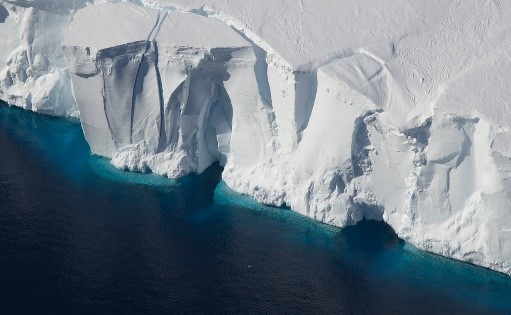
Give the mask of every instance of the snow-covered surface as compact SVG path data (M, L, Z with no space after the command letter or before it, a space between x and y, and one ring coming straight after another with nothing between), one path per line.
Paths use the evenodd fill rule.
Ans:
M224 166L223 178L230 187L266 204L286 205L303 214L323 222L343 227L367 218L386 220L403 239L425 250L511 274L511 123L508 116L511 111L511 23L511 2L494 0L419 0L415 1L341 0L283 0L279 1L181 0L99 1L27 1L0 0L0 59L6 62L0 73L0 98L10 103L47 114L67 116L79 114L86 137L94 153L110 157L117 167L137 171L150 171L175 178L191 172L201 172L216 160Z

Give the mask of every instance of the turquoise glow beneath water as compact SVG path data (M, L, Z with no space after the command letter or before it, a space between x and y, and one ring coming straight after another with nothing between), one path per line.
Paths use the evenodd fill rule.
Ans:
M511 312L511 277L420 251L398 239L385 223L366 222L344 229L323 225L289 210L264 206L229 189L220 179L220 168L216 165L201 175L190 175L178 180L172 180L152 174L127 173L113 168L106 159L91 156L78 122L42 116L5 106L0 106L0 229L0 302L7 311L31 312L43 309L57 312L89 309L93 311L174 312L284 312L292 313L307 312L455 312L460 313Z

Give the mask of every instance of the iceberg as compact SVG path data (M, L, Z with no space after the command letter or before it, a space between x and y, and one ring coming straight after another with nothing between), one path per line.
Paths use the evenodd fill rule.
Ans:
M216 161L224 167L223 179L234 191L252 196L261 203L278 206L286 205L307 217L342 228L365 219L384 220L405 240L426 251L511 274L511 125L507 117L511 110L510 96L511 46L511 2L472 0L461 2L446 0L383 3L375 0L274 1L184 0L102 1L54 1L0 0L0 59L5 62L0 73L0 100L44 114L79 117L92 153L110 158L115 167L132 171L157 173L172 178L202 172Z

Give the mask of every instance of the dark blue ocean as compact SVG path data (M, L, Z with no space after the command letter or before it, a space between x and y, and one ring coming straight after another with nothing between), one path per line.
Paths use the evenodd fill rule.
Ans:
M205 174L189 176L175 181L152 175L126 173L112 168L106 160L91 156L78 123L39 115L1 105L0 110L0 313L186 313L198 314L285 313L290 314L313 313L327 314L340 313L455 313L459 314L511 313L511 278L501 274L422 252L405 243L384 223L366 222L342 230L317 223L287 210L261 206L250 199L233 193L221 180L221 167L213 166Z

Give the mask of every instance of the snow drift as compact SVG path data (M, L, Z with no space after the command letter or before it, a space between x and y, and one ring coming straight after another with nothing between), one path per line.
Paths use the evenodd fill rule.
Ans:
M510 92L511 4L498 1L472 0L461 3L446 0L383 3L379 1L290 0L257 2L218 0L144 0L137 4L123 3L88 4L84 1L0 1L0 59L7 61L0 75L0 98L9 103L46 114L79 117L93 153L112 158L114 166L134 171L152 171L172 178L202 171L217 160L224 166L223 178L230 187L265 204L285 205L316 220L341 227L354 224L365 218L384 220L393 227L399 236L422 249L511 274L511 173Z

